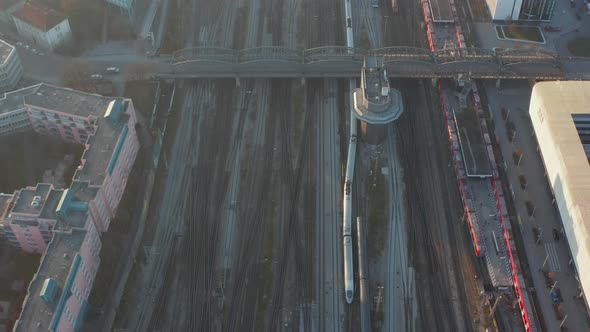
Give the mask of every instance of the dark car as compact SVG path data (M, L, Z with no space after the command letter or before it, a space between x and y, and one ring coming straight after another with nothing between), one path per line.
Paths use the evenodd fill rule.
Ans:
M557 26L545 26L544 29L546 32L560 32L561 30L561 28Z

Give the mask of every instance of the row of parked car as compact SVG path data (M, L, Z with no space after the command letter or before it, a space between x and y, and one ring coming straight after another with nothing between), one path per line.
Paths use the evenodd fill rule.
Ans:
M41 51L39 51L34 48L33 48L27 44L26 44L22 42L17 42L16 45L18 47L20 47L25 49L29 51L34 54L42 56L46 55Z

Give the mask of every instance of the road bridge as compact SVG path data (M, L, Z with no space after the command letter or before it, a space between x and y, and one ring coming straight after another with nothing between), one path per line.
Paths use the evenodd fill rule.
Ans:
M383 55L389 77L432 78L455 78L462 74L477 79L590 79L590 59L570 57L564 58L549 52L534 50L510 50L498 52L477 48L453 48L434 51L414 47L396 46L370 50L337 46L327 46L303 50L280 47L261 47L238 50L220 48L202 47L188 48L175 52L169 60L169 70L158 74L163 77L185 78L262 77L270 78L275 77L359 77L364 56L371 54Z

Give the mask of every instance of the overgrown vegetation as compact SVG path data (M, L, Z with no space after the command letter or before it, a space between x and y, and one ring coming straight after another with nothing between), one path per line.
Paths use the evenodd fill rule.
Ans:
M546 42L541 31L538 27L532 26L505 25L502 25L501 29L505 38L510 39L514 39L534 42L541 43Z

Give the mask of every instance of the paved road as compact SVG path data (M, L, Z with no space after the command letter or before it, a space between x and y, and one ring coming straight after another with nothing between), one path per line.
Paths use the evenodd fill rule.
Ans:
M572 270L568 265L570 257L566 241L563 235L559 241L555 241L552 234L553 228L561 230L561 223L556 206L552 204L552 198L547 180L544 175L544 170L541 158L537 151L537 141L532 135L533 131L528 114L528 109L531 92L529 88L512 89L504 91L498 91L493 84L487 84L486 89L490 109L494 116L496 135L499 139L501 150L507 166L508 177L515 195L516 209L522 221L520 229L523 235L524 245L534 285L539 301L544 320L549 331L559 331L559 322L556 318L550 299L550 289L546 287L546 281L540 269L554 272L558 286L561 290L564 301L564 313L567 313L567 326L569 331L587 331L589 327L587 314L581 299L572 299L574 295L578 295L577 284ZM514 123L517 131L514 142L509 141L506 132L505 122L502 118L501 111L502 107L509 109L508 120ZM536 209L533 217L529 217L525 204L528 199L535 204ZM523 150L523 156L519 165L515 164L512 155L515 149ZM537 245L533 231L533 227L538 227L542 233L542 238ZM519 175L525 175L528 185L524 191L519 184Z

